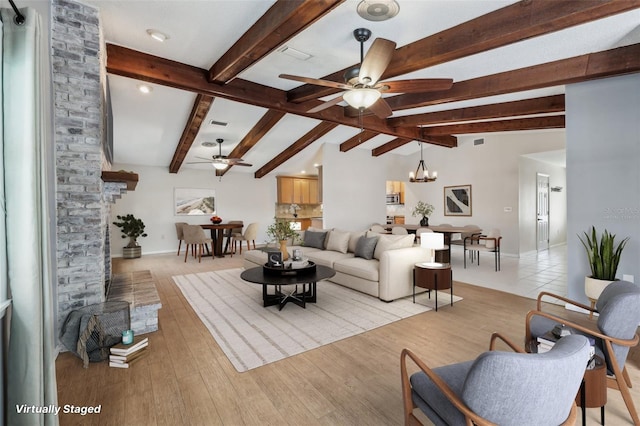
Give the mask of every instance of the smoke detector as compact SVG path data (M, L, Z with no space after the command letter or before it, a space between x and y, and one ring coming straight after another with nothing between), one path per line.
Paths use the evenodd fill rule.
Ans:
M400 7L396 0L362 0L357 7L357 13L363 18L370 21L384 21L393 18L398 14Z

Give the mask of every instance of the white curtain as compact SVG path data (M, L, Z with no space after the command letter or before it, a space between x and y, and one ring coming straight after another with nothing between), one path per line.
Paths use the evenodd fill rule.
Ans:
M49 241L49 218L46 175L47 144L52 145L52 136L48 130L45 104L51 97L42 91L45 70L41 69L41 46L44 42L39 15L31 7L20 10L27 19L22 26L14 22L15 13L10 9L0 9L0 16L3 24L2 57L2 127L1 142L3 154L1 170L4 181L4 193L6 253L6 275L12 300L7 367L7 423L11 425L57 425L59 419L54 415L17 413L20 406L44 407L57 404L55 369L54 306Z

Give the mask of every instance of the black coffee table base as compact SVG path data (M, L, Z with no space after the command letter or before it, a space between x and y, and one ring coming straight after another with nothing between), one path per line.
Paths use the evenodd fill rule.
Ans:
M316 303L316 282L299 284L302 288L301 292L298 291L298 284L295 285L295 290L289 291L291 292L282 291L282 285L270 286L274 288L274 293L269 293L267 288L270 285L263 284L263 307L278 305L279 310L282 310L285 305L290 302L295 304L303 308L306 308L306 303Z

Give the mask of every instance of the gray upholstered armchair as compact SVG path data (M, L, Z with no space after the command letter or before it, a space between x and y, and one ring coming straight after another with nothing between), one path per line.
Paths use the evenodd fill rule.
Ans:
M574 400L581 383L589 356L589 342L584 336L572 335L561 338L550 351L540 354L528 354L508 340L494 333L491 343L493 349L495 339L499 337L519 353L492 351L482 353L476 360L430 369L410 350L404 349L401 355L401 371L405 419L405 425L422 424L413 413L416 406L436 425L495 425L508 426L573 424L576 418L576 406ZM407 371L407 356L421 369L409 377Z
M548 331L559 323L571 328L578 333L593 337L596 342L596 353L605 359L607 366L607 387L619 390L635 425L640 425L640 419L634 405L629 389L632 385L625 366L627 356L630 348L638 344L639 338L637 331L640 320L640 286L626 281L616 281L606 287L600 295L596 303L595 309L580 303L545 291L538 295L537 310L529 312L526 319L526 341L529 342ZM542 299L546 296L552 297L579 307L587 311L599 313L597 323L589 327L575 323L563 318L542 311Z

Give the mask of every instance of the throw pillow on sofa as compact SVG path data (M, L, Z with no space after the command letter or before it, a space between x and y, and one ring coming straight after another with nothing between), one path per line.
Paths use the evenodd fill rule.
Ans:
M374 258L380 260L382 253L387 250L392 250L402 248L412 247L414 242L415 235L411 234L406 235L380 235L378 242L376 246L374 254Z
M304 246L316 248L320 249L324 249L324 245L325 239L327 232L316 232L307 230L304 235Z
M350 232L350 236L348 246L348 252L355 253L356 247L357 244L360 238L361 237L366 235L366 231L362 231L358 232Z
M369 260L373 258L375 249L378 241L378 237L376 236L369 237L361 236L356 245L355 251L354 253L355 257L360 257Z
M327 244L326 249L343 253L347 253L350 236L350 233L346 231L332 230L329 234L327 238Z

